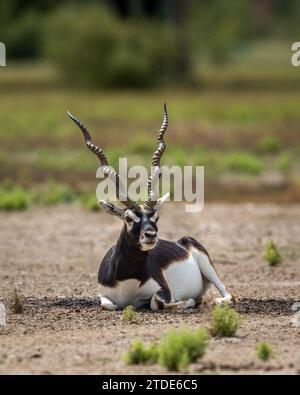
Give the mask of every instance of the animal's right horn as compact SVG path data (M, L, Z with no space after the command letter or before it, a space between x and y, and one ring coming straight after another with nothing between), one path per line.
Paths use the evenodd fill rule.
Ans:
M122 182L118 173L110 166L107 158L103 150L93 143L90 133L87 129L74 115L69 112L66 112L70 118L81 130L83 134L85 142L88 148L99 158L102 172L110 178L116 185L116 191L117 197L126 207L130 208L134 206L135 202L131 201L127 195Z

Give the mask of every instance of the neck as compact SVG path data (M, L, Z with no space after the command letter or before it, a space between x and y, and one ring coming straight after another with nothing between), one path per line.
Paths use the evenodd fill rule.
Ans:
M140 272L145 264L147 259L148 251L142 251L135 245L130 242L128 235L124 226L121 231L120 236L117 242L116 247L115 253L116 253L118 257L119 267L124 266L126 267L126 271L132 273L138 271Z

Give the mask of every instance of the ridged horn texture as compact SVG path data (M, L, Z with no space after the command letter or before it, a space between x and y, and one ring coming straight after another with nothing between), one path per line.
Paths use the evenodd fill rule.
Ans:
M117 197L125 206L129 208L133 207L136 203L129 199L125 190L122 182L119 175L113 168L109 166L108 160L103 150L93 143L90 133L87 129L74 115L69 112L66 112L70 118L81 130L83 134L85 142L88 148L97 156L100 161L101 167L102 172L110 178L116 185L116 193Z
M146 207L153 207L157 204L158 196L156 189L156 185L161 175L160 164L160 160L164 153L166 148L166 145L164 139L164 134L167 129L169 121L166 103L164 103L164 119L158 134L158 143L157 148L152 157L152 171L150 176L148 179L148 198L144 205Z

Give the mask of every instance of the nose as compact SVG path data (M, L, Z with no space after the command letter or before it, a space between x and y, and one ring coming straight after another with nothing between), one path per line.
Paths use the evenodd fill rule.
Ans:
M152 238L156 237L157 232L153 230L145 230L144 232L144 236L148 238Z

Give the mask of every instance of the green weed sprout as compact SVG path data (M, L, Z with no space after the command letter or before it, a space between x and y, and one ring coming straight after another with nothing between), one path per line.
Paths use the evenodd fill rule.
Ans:
M275 266L281 263L282 262L282 258L274 242L272 241L268 241L266 244L265 248L264 255L265 260L267 260L270 266Z
M224 337L233 337L236 333L240 325L240 317L238 313L227 304L218 305L213 308L212 315L212 332L213 336Z
M258 358L264 361L268 360L272 355L273 353L273 349L271 345L268 343L263 341L259 343L258 343L256 347L256 351Z
M123 311L122 318L123 321L128 322L133 322L135 318L135 314L134 309L132 305L128 305Z

